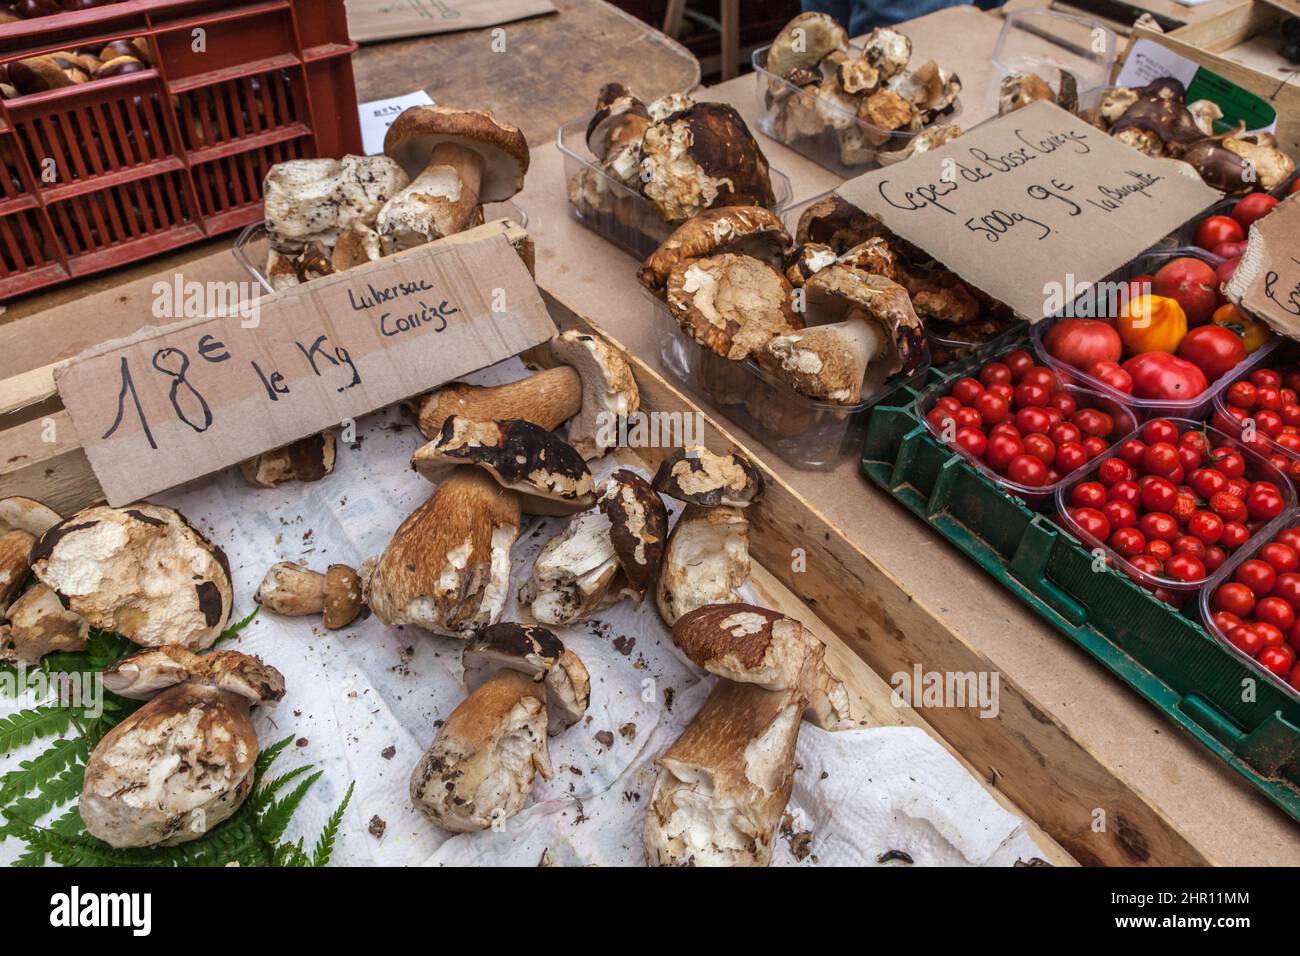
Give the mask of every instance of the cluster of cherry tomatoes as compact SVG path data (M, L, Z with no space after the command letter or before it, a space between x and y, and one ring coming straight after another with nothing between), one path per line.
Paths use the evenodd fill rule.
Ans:
M1283 371L1267 368L1257 369L1229 386L1223 394L1224 408L1216 418L1216 424L1225 431L1240 432L1246 445L1269 459L1279 469L1294 479L1300 479L1300 396L1300 368L1293 367Z
M1263 525L1281 515L1287 505L1281 489L1272 481L1251 479L1246 458L1234 446L1216 445L1208 432L1190 429L1181 432L1176 423L1156 418L1143 426L1139 436L1123 440L1115 448L1115 454L1098 464L1095 475L1068 489L1068 514L1076 526L1097 542L1105 542L1132 567L1148 576L1180 582L1199 582L1223 565L1229 553L1245 544ZM1177 596L1161 588L1157 595L1176 604Z
M1281 532L1255 555L1238 566L1231 580L1219 585L1210 600L1213 623L1229 642L1270 671L1300 691L1300 665L1296 662L1300 647L1300 526L1293 526Z
M961 377L927 414L927 420L938 436L1015 484L1030 488L1048 487L1108 450L1116 424L1113 414L1081 403L1073 392L1063 389L1054 371L1036 363L1031 353L1016 349L982 367L975 376Z
M1196 228L1193 240L1196 245L1232 263L1231 268L1225 270L1224 282L1231 277L1237 262L1244 253L1250 227L1255 222L1265 217L1279 204L1280 200L1264 192L1257 192L1248 195L1237 201L1227 215L1212 215L1201 221Z

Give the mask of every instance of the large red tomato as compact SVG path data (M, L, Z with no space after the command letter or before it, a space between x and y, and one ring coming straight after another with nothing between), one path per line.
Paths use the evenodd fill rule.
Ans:
M1215 381L1246 358L1246 351L1243 339L1237 334L1222 326L1211 324L1191 329L1180 342L1177 352L1177 356L1190 362L1199 368L1209 381Z
M1257 192L1242 198L1234 207L1232 211L1232 218L1238 222L1243 230L1248 230L1252 223L1267 215L1280 201L1274 197L1265 192Z
M1156 272L1153 283L1154 294L1175 299L1182 306L1189 325L1193 326L1205 324L1211 320L1214 311L1220 303L1218 291L1219 281L1212 266L1202 260L1190 257L1182 257L1169 261Z
M1243 225L1230 216L1215 215L1207 218L1198 225L1195 234L1194 241L1197 246L1206 249L1212 249L1217 245L1224 242L1241 241L1244 237Z
M1118 362L1122 354L1122 342L1116 329L1108 323L1097 319L1077 318L1067 318L1055 323L1045 336L1044 343L1049 354L1071 366L1083 370L1090 368L1097 362Z
M1136 356L1124 363L1123 367L1133 378L1133 396L1144 399L1181 400L1191 399L1203 393L1208 387L1206 376L1197 366L1186 360L1165 352L1148 352Z

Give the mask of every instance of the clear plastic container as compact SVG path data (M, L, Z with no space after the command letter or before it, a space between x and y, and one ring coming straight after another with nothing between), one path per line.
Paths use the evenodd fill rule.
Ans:
M1214 397L1231 382L1263 361L1278 345L1280 338L1275 335L1236 367L1209 385L1205 392L1193 398L1183 400L1143 399L1121 392L1082 371L1061 361L1049 353L1044 342L1047 333L1061 317L1036 322L1031 329L1031 339L1035 351L1041 361L1058 372L1064 380L1071 381L1132 406L1141 419L1159 416L1175 416L1187 418L1202 418L1207 416L1213 407ZM1122 284L1139 275L1155 273L1160 266L1175 258L1186 257L1199 259L1213 266L1223 261L1202 249L1169 247L1143 254L1105 280L1109 283Z
M1284 514L1267 537L1258 534L1240 548L1206 582L1200 593L1199 606L1202 623L1212 637L1255 668L1267 679L1295 699L1300 699L1300 691L1278 675L1268 670L1227 639L1226 633L1214 623L1211 601L1218 587L1232 579L1238 567L1247 560L1255 557L1265 544L1270 543L1281 531L1300 524L1300 510Z
M268 294L275 291L263 271L268 249L264 221L260 220L244 228L236 238L232 251L237 261ZM506 219L526 228L529 222L527 214L511 202L486 204L484 208L484 222Z
M1078 484L1094 479L1106 456L1099 456L1056 488L1056 522L1088 547L1103 550L1109 562L1145 589L1164 593L1175 606L1182 606L1188 597L1214 579L1222 569L1195 581L1181 581L1146 573L1118 554L1105 542L1099 541L1081 528L1069 514L1071 490ZM1295 507L1296 493L1291 481L1265 458L1246 446L1235 436L1194 420L1169 417L1169 421L1179 428L1180 435L1189 430L1204 431L1212 448L1230 447L1240 452L1247 463L1245 476L1249 481L1266 480L1277 484L1284 500L1283 514L1256 530L1249 540L1225 561L1224 568L1242 551L1255 545L1257 539L1264 542L1278 532ZM1115 446L1131 438L1140 437L1141 428L1115 439Z
M718 356L682 331L664 302L645 289L641 289L659 338L659 362L662 372L693 393L710 402L795 467L807 470L830 470L846 457L858 453L864 440L869 409L904 385L920 386L928 370L928 360L909 375L897 375L871 390L865 389L861 400L852 406L804 398L750 360L737 361Z
M563 156L565 186L573 214L578 221L636 258L643 260L656 250L681 223L666 222L648 199L624 185L591 161L586 144L587 117L566 123L557 131L557 145ZM784 174L769 166L769 174L775 201L769 208L779 216L792 198L791 180Z
M1080 102L1086 105L1098 99L1110 82L1112 69L1118 53L1118 36L1100 21L1058 12L1044 7L1004 13L1003 24L991 56L993 68L990 95L995 114L1002 78L1013 73L1035 73L1059 93L1061 70L1069 70L1076 78Z
M1223 431L1232 432L1244 429L1244 423L1230 414L1227 391L1232 384L1244 378L1245 374L1230 373L1230 381L1215 396L1212 424ZM1268 367L1282 372L1300 365L1300 343L1282 337L1268 359ZM1255 433L1255 448L1263 453L1281 455L1291 460L1300 462L1300 451L1290 450L1256 429ZM1257 369L1258 365L1249 371Z
M1218 201L1201 214L1193 218L1168 238L1179 247L1201 248L1196 246L1194 239L1198 226L1207 218L1217 215L1230 216L1237 203L1246 197L1239 196L1235 197L1226 197ZM1286 198L1292 182L1300 177L1300 173L1296 173L1268 193L1279 200Z
M882 165L878 155L901 152L921 131L896 131L884 130L859 118L856 113L829 99L820 97L816 91L808 91L765 69L770 44L754 50L751 60L756 79L759 105L763 112L758 128L767 136L787 146L838 176L847 179ZM952 123L961 113L960 97L925 129ZM803 135L801 122L821 122L821 130Z
M969 464L997 486L1020 498L1031 507L1038 507L1053 500L1058 487L1071 480L1073 475L1087 467L1088 463L1062 476L1057 482L1039 488L1018 483L1000 474L956 444L945 442L940 429L936 428L927 417L939 398L949 393L955 381L967 375L973 375L986 363L995 361L1017 348L1027 349L1029 344L1022 339L1000 349L984 351L964 362L946 371L945 378L926 387L917 398L914 405L915 413L936 440L965 457ZM1126 437L1138 427L1138 421L1131 409L1119 402L1087 389L1071 384L1064 384L1062 388L1075 398L1080 408L1095 408L1111 415L1115 421L1111 437Z

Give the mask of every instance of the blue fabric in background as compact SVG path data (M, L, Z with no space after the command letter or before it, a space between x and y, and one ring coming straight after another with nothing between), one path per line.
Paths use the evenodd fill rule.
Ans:
M828 13L845 25L852 38L869 32L873 27L890 25L916 18L943 8L965 5L965 0L802 0L802 10ZM1005 0L979 0L974 4L985 11L1002 5Z

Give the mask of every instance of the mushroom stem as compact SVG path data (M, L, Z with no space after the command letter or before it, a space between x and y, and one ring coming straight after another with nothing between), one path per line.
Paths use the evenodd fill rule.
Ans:
M799 393L814 398L852 405L861 400L863 385L870 364L885 354L888 344L879 325L860 311L854 310L844 321L814 327L775 337L758 354L760 364L780 377Z
M324 574L291 562L279 562L269 569L254 598L257 603L274 613L289 616L323 615L323 624L330 629L338 629L352 622L360 612L362 585L358 573L349 566L340 564L331 565Z
M8 607L28 578L31 568L31 553L36 540L34 535L24 530L14 529L0 536L0 608Z
M646 818L644 844L648 864L663 866L766 866L770 862L777 828L792 789L800 715L808 701L800 691L770 691L756 685L720 680L686 730L663 754Z
M442 142L432 150L429 163L419 178L423 179L427 176L442 180L445 175L443 169L451 170L459 184L453 193L448 193L441 217L436 217L442 236L457 234L475 224L475 220L481 218L480 194L485 165L482 155L474 150L452 142Z
M508 419L526 419L549 432L579 412L583 398L582 383L577 370L567 365L541 371L521 380L496 386L476 386L454 381L429 393L418 400L418 426L427 439L434 439L439 435L446 420L455 415L479 421L492 421Z

